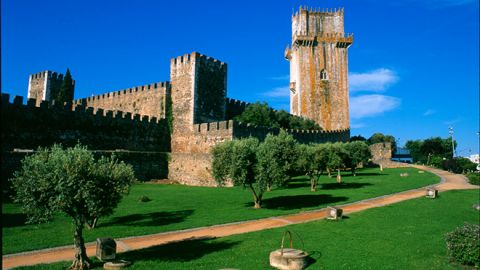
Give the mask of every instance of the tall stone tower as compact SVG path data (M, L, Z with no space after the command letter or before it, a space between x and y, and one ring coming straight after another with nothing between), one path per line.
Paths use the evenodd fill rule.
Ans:
M285 50L285 58L290 61L290 113L311 119L320 125L325 131L349 129L348 80L348 48L353 42L353 36L344 33L344 8L321 10L304 8L300 7L299 11L292 15L292 45Z
M39 106L42 100L49 101L49 102L55 99L61 88L64 76L63 74L46 70L29 76L28 94L28 98L36 99L36 106ZM73 97L74 95L74 89L75 81L72 81L73 86L68 96Z
M225 119L225 103L227 84L227 64L207 56L195 52L171 59L170 69L172 110L173 122L172 147L172 152L183 152L183 148L190 143L187 135L193 131L193 124L221 121Z

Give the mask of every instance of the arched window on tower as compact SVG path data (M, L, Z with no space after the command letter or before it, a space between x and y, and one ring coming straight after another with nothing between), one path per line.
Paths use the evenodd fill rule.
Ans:
M324 70L326 69L322 69L320 73L320 79L323 80L328 80L326 71Z

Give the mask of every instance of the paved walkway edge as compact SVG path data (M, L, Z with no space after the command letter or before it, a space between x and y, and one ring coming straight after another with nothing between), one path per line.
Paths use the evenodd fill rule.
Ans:
M118 253L139 249L172 242L199 239L220 237L280 227L313 221L326 218L327 213L326 208L306 211L299 213L253 220L235 222L229 223L160 233L141 236L134 236L116 239L117 244ZM362 211L368 209L393 204L402 201L425 196L425 189L429 187L434 187L441 192L454 189L478 189L478 186L474 186L469 184L464 176L422 166L412 166L418 169L428 171L435 174L441 178L440 183L392 194L376 197L341 205L334 205L337 207L342 208L345 214ZM14 267L56 262L58 261L69 260L73 258L74 250L73 245L58 247L6 255L2 256L2 269L9 269ZM88 256L95 256L95 242L90 242L86 244Z

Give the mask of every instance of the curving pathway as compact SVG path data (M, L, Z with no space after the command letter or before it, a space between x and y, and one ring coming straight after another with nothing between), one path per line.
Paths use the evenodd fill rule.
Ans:
M326 207L318 210L256 220L238 222L184 230L161 233L157 234L116 239L117 245L117 253L163 244L174 241L180 241L192 239L219 237L256 231L324 219L327 215ZM71 245L62 247L53 248L15 254L5 255L2 258L2 269L9 269L14 267L32 265L43 263L49 263L73 259L74 249ZM424 196L425 194L425 187L412 190L355 202L350 204L335 205L343 209L343 213L347 214L364 210L396 203L402 201ZM422 170L429 171L441 177L441 182L433 186L440 192L457 189L479 189L479 186L470 185L464 176L428 167L415 165L414 167ZM88 256L95 256L96 247L94 242L85 244Z

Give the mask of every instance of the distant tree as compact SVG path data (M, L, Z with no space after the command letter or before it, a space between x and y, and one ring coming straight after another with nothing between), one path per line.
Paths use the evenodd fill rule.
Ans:
M83 229L89 219L95 217L109 215L121 200L122 196L128 192L130 185L135 179L132 167L119 161L114 157L109 158L105 157L95 160L92 153L85 147L80 145L63 150L60 145L54 145L51 149L45 149L39 148L35 154L26 156L22 162L21 170L15 172L12 181L16 194L14 198L14 202L22 204L23 210L27 215L29 223L47 222L55 212L62 212L71 217L74 225L74 235L75 257L70 269L89 269L91 263L86 252L83 235Z
M333 170L337 170L337 183L341 183L341 177L340 170L345 167L345 160L347 160L348 153L345 149L344 144L342 143L336 142L338 143L330 144L326 144L326 146L328 150L328 155L327 170L329 174L329 178L331 175L331 171Z
M67 67L67 70L63 79L60 89L57 94L57 97L55 98L56 102L60 102L60 104L64 104L64 102L68 102L73 100L73 95L72 97L73 89L73 80L69 69Z
M374 133L367 141L368 144L370 145L378 143L391 143L391 147L392 155L396 152L396 148L397 148L396 142L394 136L390 135L385 135L382 133Z
M309 177L311 186L311 191L316 192L317 188L320 177L327 168L327 166L329 155L328 148L323 144L316 144L310 145L298 144L298 151L299 153L297 161L297 166L299 166L306 176Z
M346 157L345 163L346 167L350 167L352 171L353 176L356 176L356 168L362 163L364 164L368 162L368 161L372 156L370 149L366 143L361 141L352 141L354 142L346 143L345 142L344 147L347 152L347 155L343 155Z
M235 117L234 116L234 120L255 125L269 127L287 129L314 130L321 130L321 128L315 121L298 116L292 115L284 110L275 111L265 103L256 102L247 106L247 107L243 113Z
M292 117L293 116L286 111L284 110L280 110L275 112L275 117L278 124L280 128L287 129L291 129L290 121Z
M275 114L273 110L269 107L267 103L256 102L252 104L248 105L243 113L233 119L241 122L248 123L260 126L271 127L279 127L279 126L275 118Z
M368 139L368 143L371 145L372 144L378 143L385 142L385 135L382 133L375 133Z
M265 141L258 146L257 157L258 162L257 169L257 175L258 181L267 183L267 190L271 190L272 185L283 186L292 176L297 155L296 149L297 141L291 136L281 129L279 135L275 136L271 134L266 135Z
M356 141L366 141L368 140L364 137L360 135L355 135L357 136L352 136L350 139L351 142Z
M406 142L405 147L409 150L414 162L417 162L426 163L427 159L427 158L421 150L423 142L422 140L410 140Z

